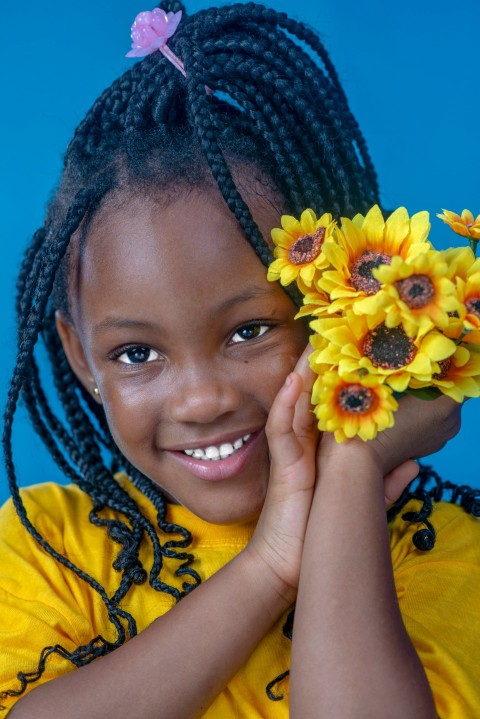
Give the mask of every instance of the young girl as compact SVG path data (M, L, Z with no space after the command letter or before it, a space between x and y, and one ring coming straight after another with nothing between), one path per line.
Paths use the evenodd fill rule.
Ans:
M307 206L349 217L379 201L376 177L363 139L323 46L310 29L261 6L248 4L183 15L174 35L117 81L94 104L69 145L60 187L25 257L18 282L18 353L5 415L4 448L12 497L0 517L0 691L4 714L14 718L93 717L382 717L474 717L480 705L480 631L476 601L480 587L480 536L475 493L462 486L446 495L453 503L439 502L446 488L439 480L430 493L423 480L416 492L402 492L414 475L414 458L434 452L459 430L459 406L444 398L428 403L404 397L394 427L370 442L351 441L339 446L326 434L318 441L310 408L308 328L295 319L297 296L266 280L265 266L271 261L270 232L285 212L297 214ZM12 424L21 397L35 428L72 485L47 484L18 492L11 444ZM40 379L34 351L40 336L46 346L63 415L54 414ZM161 4L163 11L176 14L182 7L176 2ZM397 500L387 525L385 506ZM180 16L161 16L163 25L173 22Z

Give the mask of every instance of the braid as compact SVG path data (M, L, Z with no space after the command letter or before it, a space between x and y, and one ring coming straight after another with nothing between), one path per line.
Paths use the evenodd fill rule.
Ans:
M184 12L181 24L168 46L184 60L186 79L158 52L135 64L102 93L78 127L66 152L61 183L48 211L45 223L35 234L23 260L17 284L18 352L6 405L3 441L8 480L14 506L24 526L42 549L100 596L117 636L112 643L99 636L70 653L59 644L42 649L36 671L18 674L19 688L4 694L18 695L40 678L52 653L60 655L79 668L114 649L137 632L135 619L118 605L133 585L146 583L178 601L201 582L192 565L194 558L188 551L192 538L189 530L167 521L167 504L159 487L128 462L113 441L104 412L72 372L55 328L55 310L60 309L69 320L69 279L95 213L118 192L164 193L179 187L216 186L242 229L246 240L265 266L273 256L234 180L236 169L255 167L282 197L287 209L295 214L310 206L318 212L352 215L378 202L378 181L366 146L324 45L310 29L282 14L253 3L204 10L189 16L178 0L162 0L160 7L167 12ZM111 597L98 582L51 546L30 522L18 488L12 449L13 423L20 396L24 402L34 428L61 471L92 499L89 521L119 546L112 568L119 573L119 584ZM57 415L50 406L35 355L40 340L46 350L63 415ZM152 523L112 474L112 467L126 471L131 481L156 510L156 521ZM162 581L163 559L178 562L176 576L184 579L181 590ZM140 547L147 542L153 561L147 572L140 559ZM461 504L473 512L477 499L464 491ZM286 290L294 303L300 304L300 294L290 286ZM69 242L74 234L80 238L74 252ZM291 636L291 619L284 633ZM421 510L421 521L429 520Z

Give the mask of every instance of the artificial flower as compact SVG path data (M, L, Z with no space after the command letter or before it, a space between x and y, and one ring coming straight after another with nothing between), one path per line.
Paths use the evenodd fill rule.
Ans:
M294 217L286 215L281 218L282 228L274 228L271 233L272 239L275 245L274 254L275 259L268 268L267 278L271 281L279 280L284 286L296 281L301 291L305 294L311 287L315 272L328 266L328 262L325 258L322 251L324 243L331 235L334 225L331 214L325 213L318 219L312 209L307 209L302 214L299 220Z
M433 375L437 370L437 363L448 358L454 354L456 346L452 340L435 330L413 338L408 336L401 326L390 328L381 323L372 328L364 316L358 316L350 311L340 318L319 319L312 322L311 327L321 334L328 343L318 356L317 362L338 367L339 374L344 375L358 372L373 375L377 375L395 391L404 392L408 387L412 378L424 383L429 383Z
M319 291L326 293L332 301L328 312L333 313L348 310L358 300L375 294L380 290L381 284L373 274L373 270L383 264L390 264L392 257L398 255L405 259L412 254L432 248L427 239L430 225L428 212L420 212L410 218L405 208L399 208L385 221L379 207L375 205L365 216L357 215L351 220L343 217L341 228L335 231L336 242L325 242L323 252L332 267L324 272L315 283Z
M461 343L456 348L454 355L438 363L438 370L427 385L412 378L410 388L419 389L429 386L437 387L444 394L461 403L467 398L480 397L480 352Z
M444 328L444 333L451 338L472 344L480 344L480 259L476 259L472 250L466 246L462 248L450 248L443 253L448 261L448 275L455 283L459 306L456 312L450 314L448 327Z
M446 225L447 223L455 233L465 237L472 238L476 240L480 240L480 215L475 219L471 211L465 208L460 215L450 211L443 209L443 214L436 214Z
M161 8L155 8L154 10L141 12L136 17L131 29L132 49L127 53L126 57L143 57L156 51L165 46L167 41L175 32L182 17L182 11L165 13Z
M449 314L457 311L459 306L454 283L446 277L448 266L444 254L432 249L405 258L393 256L389 265L384 264L372 271L374 276L381 284L381 288L377 294L359 301L353 308L356 314L363 313L383 318L387 327L395 327L401 324L409 336L413 337L420 333L424 334L435 327L442 329L449 325Z
M480 260L475 259L476 242L480 235L480 215L476 220L465 210L460 217L446 211L444 221L461 221L463 234L470 238L470 247L437 252L428 240L430 226L428 213L420 212L410 218L405 208L399 208L385 221L378 206L374 206L365 216L357 215L351 220L343 218L340 228L325 214L319 221L311 210L304 211L299 221L292 217L282 217L282 228L272 231L275 244L275 260L268 270L268 280L279 280L285 285L296 280L304 301L295 318L310 318L312 352L309 357L310 367L317 376L311 393L319 429L333 432L338 443L355 436L365 440L372 439L381 431L394 424L394 413L398 406L394 393L410 392L420 397L431 398L444 394L459 402L466 398L480 396Z
M375 381L374 377L367 375L362 377L357 374L348 374L341 377L335 370L319 376L315 382L312 395L312 401L316 406L314 412L317 418L319 430L334 432L336 441L340 443L349 438L357 436L364 440L369 440L375 438L378 432L394 425L393 412L398 408L398 404L390 388Z

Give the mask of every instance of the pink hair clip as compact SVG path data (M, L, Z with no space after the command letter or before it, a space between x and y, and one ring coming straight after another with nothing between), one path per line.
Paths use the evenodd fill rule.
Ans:
M131 29L132 49L127 53L126 57L143 57L158 50L185 76L186 75L183 63L167 46L167 41L175 32L182 17L182 11L165 13L161 8L155 8L154 10L141 12L136 17Z

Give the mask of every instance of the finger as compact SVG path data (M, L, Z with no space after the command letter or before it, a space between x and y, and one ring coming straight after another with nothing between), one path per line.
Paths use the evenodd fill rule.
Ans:
M293 427L296 406L303 389L303 383L301 378L296 372L292 372L287 377L284 384L277 395L272 405L266 427L266 432L271 458L271 462L282 469L286 469L300 458L302 454L302 448L295 434Z
M304 437L311 440L313 434L317 434L316 423L311 402L311 394L315 376L309 365L309 356L313 350L312 346L308 344L298 361L294 371L301 377L303 384L302 391L297 401L294 414L293 427L294 431L298 438Z
M387 507L394 503L401 495L410 482L417 477L419 470L419 466L416 461L409 459L390 472L384 479L384 487L385 503Z
M304 382L305 386L312 385L315 376L309 365L309 357L313 350L312 344L308 343L305 349L302 354L298 360L294 370L301 377Z

